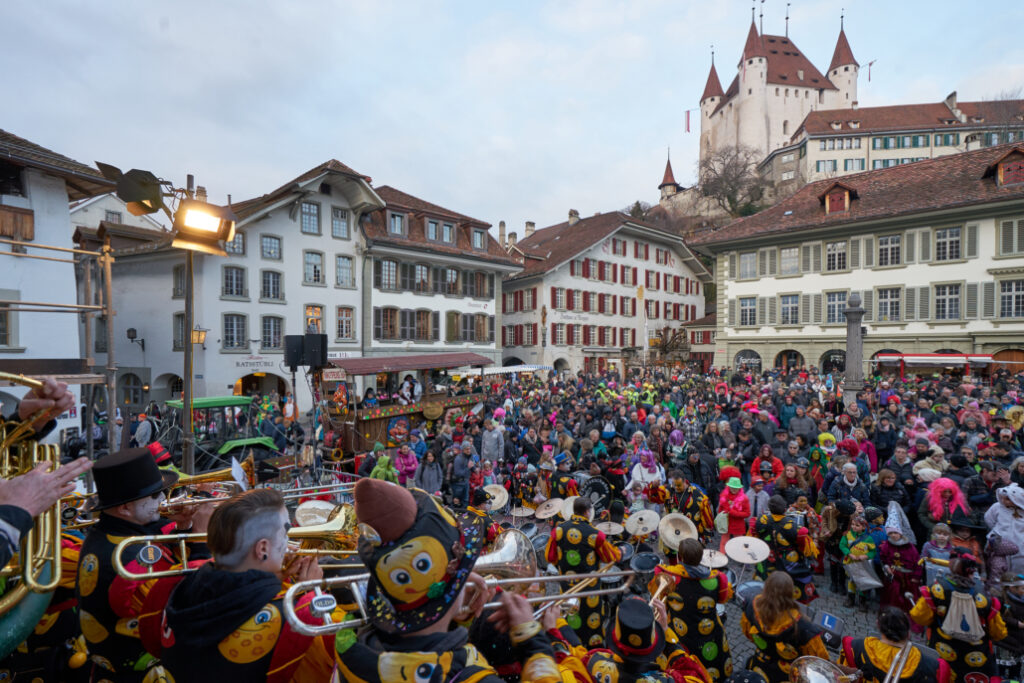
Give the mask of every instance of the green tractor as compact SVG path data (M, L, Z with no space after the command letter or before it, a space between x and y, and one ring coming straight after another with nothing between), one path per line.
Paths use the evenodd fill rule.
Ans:
M241 462L252 450L256 461L279 455L270 436L260 436L259 425L260 415L259 404L247 396L226 396L222 397L202 397L193 399L193 433L195 441L195 472L221 469L230 463L232 456ZM166 405L172 410L169 421L159 439L172 456L175 464L180 465L183 439L183 402L179 400L169 400Z

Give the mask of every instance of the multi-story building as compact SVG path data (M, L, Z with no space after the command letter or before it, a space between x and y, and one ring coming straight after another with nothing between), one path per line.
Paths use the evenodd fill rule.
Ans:
M1018 359L1024 344L1024 145L1005 145L812 183L770 208L697 239L694 246L714 257L719 311L714 363L719 366L745 363L764 366L807 365L840 370L845 367L846 320L843 312L850 294L859 291L864 305L865 358L884 352L921 353L948 352L991 354L997 361Z
M705 316L703 288L712 278L679 236L615 211L581 219L574 209L565 222L535 231L529 222L524 240L517 241L515 233L509 235L508 251L522 262L523 271L505 280L502 304L505 319L502 327L503 363L509 365L524 363L551 365L557 370L600 370L611 367L621 369L624 349L642 347L656 331Z
M699 319L685 323L682 327L687 335L690 346L690 364L701 372L706 372L713 366L717 329L717 313L711 313Z

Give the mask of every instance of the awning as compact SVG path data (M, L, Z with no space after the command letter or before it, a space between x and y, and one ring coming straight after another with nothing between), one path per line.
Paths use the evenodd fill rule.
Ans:
M553 366L541 365L520 364L518 365L499 367L482 368L482 374L486 376L490 375L509 374L513 374L525 372L548 371L553 370ZM481 369L475 368L464 373L466 376L473 376L481 374Z
M467 352L420 354L410 354L398 356L330 359L331 364L346 371L349 375L362 376L375 374L379 372L398 372L420 370L449 369L467 366L489 366L493 364L492 360L479 354Z
M933 367L976 365L987 365L993 362L991 354L879 354L874 360L878 363L884 365L899 365L901 362L906 365Z

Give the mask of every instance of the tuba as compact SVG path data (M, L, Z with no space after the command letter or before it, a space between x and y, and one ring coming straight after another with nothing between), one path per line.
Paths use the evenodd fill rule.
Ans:
M59 500L36 518L33 527L22 539L18 557L0 572L4 578L20 576L19 583L0 597L0 658L4 657L29 635L44 613L61 578L61 504ZM32 432L30 424L39 419L53 416L53 412L42 411L15 426L0 423L0 477L10 479L27 473L40 463L48 463L51 470L60 466L59 446L41 444L29 438ZM20 375L0 373L0 380L38 390L43 386L42 382Z

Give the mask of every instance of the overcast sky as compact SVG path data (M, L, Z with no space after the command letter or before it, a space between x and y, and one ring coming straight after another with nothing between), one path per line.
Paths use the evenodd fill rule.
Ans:
M694 176L699 125L696 111L689 135L684 130L684 112L699 105L714 43L723 88L732 80L750 20L750 2L729 0L571 0L552 2L477 0L465 2L194 0L140 2L136 0L3 0L0 4L0 52L4 75L0 127L80 161L144 168L181 184L191 171L217 202L262 194L329 158L336 158L375 180L449 208L522 233L523 221L535 220L539 228L564 220L569 207L585 215L620 208L638 199L655 203L669 145L678 182L689 183ZM907 0L792 0L789 36L820 70L827 70L845 5L847 34L861 69L860 105L939 101L954 89L962 100L983 99L1024 84L1024 1L1004 0L977 3ZM765 1L764 32L783 34L786 2ZM866 64L877 59L868 83Z

